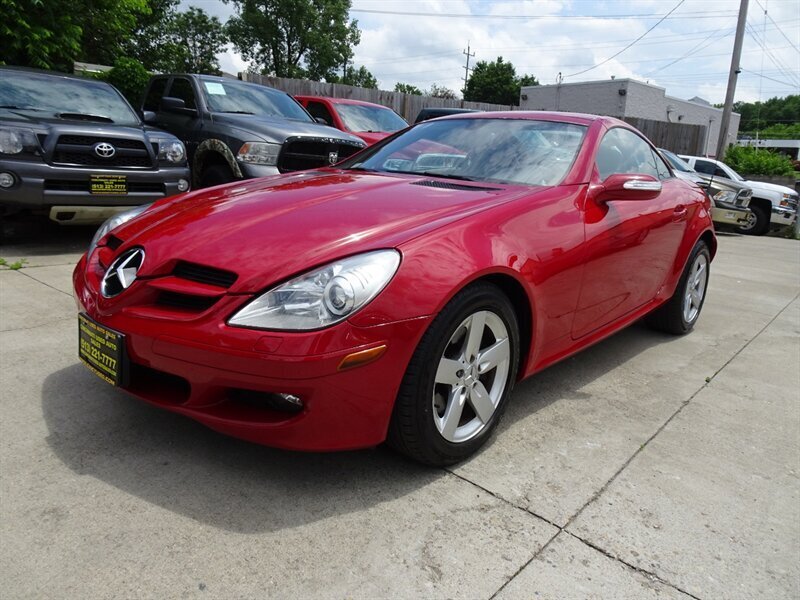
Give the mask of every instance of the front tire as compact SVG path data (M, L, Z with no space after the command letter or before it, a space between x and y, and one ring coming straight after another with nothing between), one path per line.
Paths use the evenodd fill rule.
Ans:
M508 298L494 285L481 282L467 287L453 298L431 324L418 346L410 362L397 397L387 437L387 444L413 459L429 465L442 466L454 464L473 454L487 441L498 422L513 388L519 361L519 334L516 314Z
M685 268L674 294L668 301L647 316L646 322L655 329L676 335L684 335L693 329L698 319L705 300L709 277L711 256L706 243L701 240L694 247Z
M768 232L770 225L770 215L766 209L759 205L753 205L749 207L751 212L748 216L748 222L744 225L738 228L739 232L751 235L763 235Z
M227 165L217 164L213 164L203 170L200 179L200 188L205 188L220 185L234 181L235 177L231 169Z

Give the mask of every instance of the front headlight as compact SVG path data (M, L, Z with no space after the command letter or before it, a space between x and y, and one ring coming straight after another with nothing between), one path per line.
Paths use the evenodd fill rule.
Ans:
M238 151L237 160L246 163L268 166L276 166L281 147L281 145L277 144L262 142L245 142Z
M14 155L26 152L38 154L40 149L38 140L34 131L27 129L20 128L0 127L0 153L5 154Z
M311 330L329 326L344 320L372 300L391 280L400 264L400 253L395 250L379 250L342 259L293 279L259 296L230 318L229 325L266 329L295 330Z
M180 141L174 140L159 140L159 145L158 160L175 164L183 162L186 156L186 152L184 146Z
M733 204L735 200L736 196L736 192L727 190L723 190L715 194L713 198L715 202L723 202Z
M100 227L95 234L90 243L87 256L91 255L98 243L103 237L114 229L118 227L145 212L153 203L138 206L126 211L120 212L106 220Z

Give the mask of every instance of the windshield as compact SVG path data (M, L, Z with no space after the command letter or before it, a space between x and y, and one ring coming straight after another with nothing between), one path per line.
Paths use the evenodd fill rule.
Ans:
M361 105L336 103L335 108L345 125L350 131L359 132L393 132L408 126L407 122L389 108Z
M48 116L61 116L66 119L89 115L110 120L117 124L137 126L141 123L136 114L111 85L99 81L55 76L26 71L3 70L0 79L0 106L8 108L50 113Z
M560 182L571 166L580 147L586 128L582 126L564 123L518 119L465 119L429 121L418 125L377 149L360 154L356 162L351 163L346 167L385 172L422 174L468 180L515 184L551 186Z
M691 168L688 164L673 153L669 151L662 149L658 149L664 159L666 159L674 169L678 171L692 173L697 172Z
M235 81L218 81L202 80L203 88L207 103L211 111L275 117L300 121L311 122L311 118L297 102L287 94L261 85L242 83Z
M746 180L737 173L737 172L727 165L725 165L725 169L731 174L733 175L733 179L738 181L745 182Z

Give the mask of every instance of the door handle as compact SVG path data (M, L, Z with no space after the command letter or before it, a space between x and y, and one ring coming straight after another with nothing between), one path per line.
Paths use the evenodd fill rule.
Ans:
M673 221L680 221L685 220L688 212L687 206L683 205L679 205L675 207L673 214Z

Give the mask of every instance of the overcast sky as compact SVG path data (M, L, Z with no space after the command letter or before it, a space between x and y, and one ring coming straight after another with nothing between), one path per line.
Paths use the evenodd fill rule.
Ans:
M566 82L629 77L663 86L669 95L687 99L698 95L715 104L724 100L740 0L611 0L605 1L581 0L353 0L350 17L358 21L362 41L355 49L354 65L365 65L377 78L381 89L391 90L398 81L426 88L436 83L459 91L463 86L465 50L469 42L475 60L491 61L500 56L514 64L518 74L534 74L541 83L555 83L560 71ZM736 100L752 101L800 93L800 0L750 0ZM180 7L197 6L225 21L234 12L235 6L216 0L182 0ZM219 57L222 70L233 73L243 70L247 65L232 49ZM608 60L645 33L642 39L616 57Z

